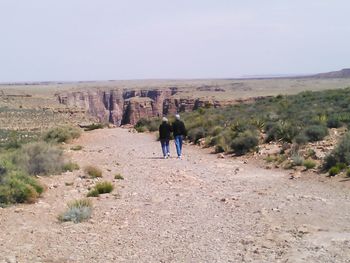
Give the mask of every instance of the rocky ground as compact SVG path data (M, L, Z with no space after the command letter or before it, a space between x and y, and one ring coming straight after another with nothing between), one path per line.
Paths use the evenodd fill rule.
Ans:
M350 180L305 174L291 181L289 171L264 169L253 158L247 162L236 158L221 158L195 146L185 145L183 161L173 158L165 160L160 158L160 146L153 135L131 133L126 129L105 129L86 133L75 143L84 147L81 151L69 151L69 155L82 167L89 164L99 166L103 171L105 180L113 181L116 188L112 193L93 198L94 210L91 220L78 224L58 222L57 217L64 210L68 201L86 196L89 187L94 186L95 180L82 178L85 173L81 170L57 176L40 178L49 188L36 204L21 205L0 209L0 262L283 262L350 262ZM119 172L125 180L115 180L114 175Z

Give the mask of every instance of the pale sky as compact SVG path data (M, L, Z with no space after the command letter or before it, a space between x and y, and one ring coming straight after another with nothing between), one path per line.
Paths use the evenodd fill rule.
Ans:
M25 81L58 81L89 80L179 78L230 78L245 75L313 73L330 71L350 67L350 0L140 0L0 0L0 82Z

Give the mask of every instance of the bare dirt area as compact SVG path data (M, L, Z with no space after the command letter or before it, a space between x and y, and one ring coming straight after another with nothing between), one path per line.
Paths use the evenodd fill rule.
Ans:
M153 135L132 133L125 129L105 129L85 133L75 144L84 146L82 151L68 151L69 155L82 167L89 164L100 167L103 171L103 179L92 179L82 178L84 174L82 170L66 173L62 175L42 178L48 189L37 203L30 205L21 205L0 209L0 262L282 262L350 262L350 181L328 178L309 174L292 181L287 171L262 169L253 159L245 163L242 159L232 158L219 159L208 151L185 144L183 160L177 160L172 146L173 158L161 159L160 146ZM93 186L97 180L106 180L114 182L115 190L111 193L92 198L94 207L92 218L82 223L76 224L70 222L60 223L56 217L65 209L67 201L86 196L89 187ZM119 172L125 180L115 180L114 175Z

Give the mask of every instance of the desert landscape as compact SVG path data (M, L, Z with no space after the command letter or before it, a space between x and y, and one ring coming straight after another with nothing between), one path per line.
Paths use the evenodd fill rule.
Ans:
M339 97L346 101L350 78L343 72L291 78L175 81L117 81L101 83L46 83L1 85L1 123L0 204L0 262L272 262L350 262L350 230L347 223L350 215L349 174L346 161L338 161L329 168L323 170L328 155L338 159L349 149L339 150L338 142L347 134L346 118L338 125L333 124L333 113L316 120L319 126L325 125L328 132L313 141L314 133L308 133L306 121L299 132L306 137L306 141L298 141L297 133L293 135L273 133L265 120L254 120L258 133L258 145L240 152L231 144L222 144L222 140L215 141L216 135L231 136L230 143L249 130L249 134L255 134L255 130L243 129L235 121L246 117L238 115L239 111L261 111L261 105L272 111L272 105L285 105L280 100L292 103L301 103L331 97L330 103ZM182 161L175 158L175 147L171 144L171 158L163 160L156 132L138 133L146 130L163 115L173 116L177 112L182 113L189 132ZM207 122L218 118L219 114L233 119L224 123L233 133L228 134L223 130L213 132ZM86 210L72 210L74 200L83 200ZM198 125L203 125L205 133L198 132ZM153 121L142 126L146 118ZM29 174L30 180L23 173Z

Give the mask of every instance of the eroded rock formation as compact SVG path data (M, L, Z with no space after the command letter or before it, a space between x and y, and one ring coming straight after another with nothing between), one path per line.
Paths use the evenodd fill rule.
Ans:
M222 102L215 100L195 98L183 98L176 96L177 92L177 88L167 88L169 89L139 90L121 90L123 89L102 90L75 91L57 94L58 102L70 108L77 108L86 110L90 114L102 122L109 122L116 125L131 124L135 124L139 119L160 116L182 112L192 111L200 107L204 107L209 105L215 107L220 107L229 104L229 102Z

